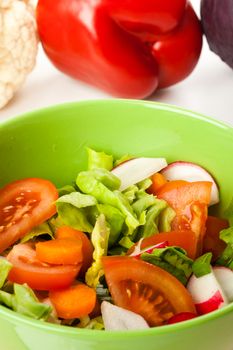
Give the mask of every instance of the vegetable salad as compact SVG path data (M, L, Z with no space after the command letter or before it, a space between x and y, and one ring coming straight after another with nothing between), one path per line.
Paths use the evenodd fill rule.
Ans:
M233 203L227 208L224 219L208 215L209 206L219 202L219 191L214 178L201 166L193 163L177 161L168 165L165 158L136 158L126 155L117 160L111 155L87 148L88 163L87 170L79 172L74 182L58 189L48 180L36 178L23 179L10 183L0 190L0 304L21 314L40 320L74 327L104 330L144 329L149 327L162 326L191 319L218 309L233 301Z

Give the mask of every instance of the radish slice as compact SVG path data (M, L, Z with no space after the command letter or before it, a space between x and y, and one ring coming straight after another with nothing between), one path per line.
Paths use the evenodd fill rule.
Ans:
M146 248L141 250L141 243L143 239L142 239L138 242L139 243L135 245L134 250L129 256L134 257L140 257L143 253L147 253L151 254L153 251L153 250L157 248L158 249L165 248L169 246L169 242L167 241L162 242L152 246L146 247Z
M225 294L230 302L233 301L233 272L231 269L224 267L220 266L218 267L214 267L213 270L215 276L217 280L221 286Z
M173 324L181 322L192 319L197 317L197 315L193 313L187 312L183 312L178 314L177 314L173 316L169 319L167 323L169 324Z
M210 205L213 205L219 203L219 191L216 183L214 179L205 169L198 165L194 163L181 161L177 161L177 162L170 163L167 167L162 170L161 173L166 179L170 181L177 180L182 180L191 182L200 181L207 181L212 182L212 186L211 195Z
M198 314L205 314L223 307L228 304L228 300L224 293L215 276L213 272L198 278L193 274L188 283L187 288L191 295L195 304Z
M101 309L103 321L104 322L105 330L132 330L145 329L149 328L148 324L147 323L142 316L130 311L117 306L105 301L103 301L101 305Z
M151 176L155 173L166 167L167 165L165 158L135 158L122 163L110 171L121 180L120 192L124 190L130 186L135 184Z

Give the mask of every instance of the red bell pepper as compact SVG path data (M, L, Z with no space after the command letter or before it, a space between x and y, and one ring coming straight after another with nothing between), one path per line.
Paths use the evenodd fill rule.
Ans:
M163 88L178 82L190 74L198 61L202 45L202 34L199 21L189 2L185 0L39 0L37 10L37 21L40 38L45 51L50 59L57 68L69 75L105 90L114 95L131 98L143 98L150 95L158 88Z

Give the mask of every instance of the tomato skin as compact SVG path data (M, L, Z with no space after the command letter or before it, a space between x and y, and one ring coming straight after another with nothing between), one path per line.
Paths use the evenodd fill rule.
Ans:
M0 254L2 252L30 231L34 227L44 222L56 213L56 209L55 202L58 197L58 193L56 188L50 181L37 178L27 178L10 183L0 190Z
M7 257L8 261L12 263L13 266L10 272L8 277L9 281L14 282L21 284L26 283L33 289L40 290L51 290L65 288L70 286L75 279L81 267L81 264L75 266L73 265L63 265L52 266L48 264L42 262L37 259L35 250L32 244L27 243L15 245L8 255Z
M196 234L198 241L197 254L201 256L203 245L203 241L206 230L206 222L208 214L208 206L210 202L212 183L208 182L201 181L197 182L175 181L170 181L162 187L158 193L158 198L164 199L176 212L176 216L172 223L172 230L191 230Z
M203 251L204 253L208 252L212 252L213 254L213 260L215 260L219 257L226 247L226 243L219 238L219 235L220 231L229 227L229 223L228 220L227 220L212 216L208 216L206 223L206 233L204 237L203 246Z
M170 319L168 320L168 324L173 324L181 322L192 319L198 316L195 314L190 313L186 312L183 313L181 313L174 316Z
M147 321L150 326L156 326L164 324L173 316L178 313L185 312L190 312L195 314L196 312L191 296L185 287L173 276L166 271L156 266L135 258L124 256L114 256L112 257L103 257L102 259L106 280L111 294L115 304L119 306L139 314Z
M143 239L141 243L141 249L158 244L159 243L167 241L168 242L170 246L177 246L182 248L186 251L188 256L192 259L195 259L196 255L197 247L197 238L195 234L191 231L185 230L181 231L174 231L162 233L155 234L149 237ZM134 246L129 249L128 253L126 254L131 254Z
M202 35L200 23L191 6L186 0L143 0L102 0L94 2L89 0L85 1L67 0L39 0L37 8L37 22L40 39L46 53L55 66L63 72L73 77L84 81L107 91L116 96L131 98L143 98L152 94L158 86L163 87L171 85L185 78L194 68L199 58L202 46Z

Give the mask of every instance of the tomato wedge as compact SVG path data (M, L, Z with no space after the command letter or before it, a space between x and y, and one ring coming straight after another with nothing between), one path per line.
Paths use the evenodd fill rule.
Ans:
M215 260L219 257L226 247L226 243L219 238L219 235L220 231L229 227L229 223L228 220L227 220L212 216L208 216L206 223L206 233L204 238L203 247L203 252L212 252L213 254L213 259Z
M119 306L132 311L142 316L147 321L150 326L157 326L166 324L168 320L176 314L183 312L188 312L196 314L195 308L191 296L185 287L173 276L166 271L156 266L135 258L124 256L116 256L112 257L103 257L102 259L106 280L111 294L115 304Z
M77 275L81 267L81 264L77 265L60 265L54 266L44 263L37 259L35 250L32 244L27 243L15 245L8 255L7 257L8 261L12 263L13 266L9 274L8 278L11 282L15 282L20 284L27 283L32 289L41 290L51 290L65 288L69 287L72 283Z
M44 222L56 213L55 201L58 197L58 193L56 188L50 181L37 178L28 178L10 183L0 190L0 254L2 252L30 231L34 227Z
M141 249L144 249L150 246L152 246L162 242L168 242L170 246L177 246L182 248L186 251L188 256L192 259L195 259L197 250L197 238L195 234L191 231L185 230L181 231L174 231L162 233L155 234L147 238L144 238L141 243ZM135 245L131 247L127 254L131 254L133 251Z
M164 199L175 211L177 215L176 216L172 223L172 230L189 230L193 231L196 235L198 240L198 254L200 255L202 251L203 241L204 236L206 231L206 221L208 213L208 206L210 201L212 182L197 182L175 181L171 181L166 184L161 188L157 194L158 198Z

